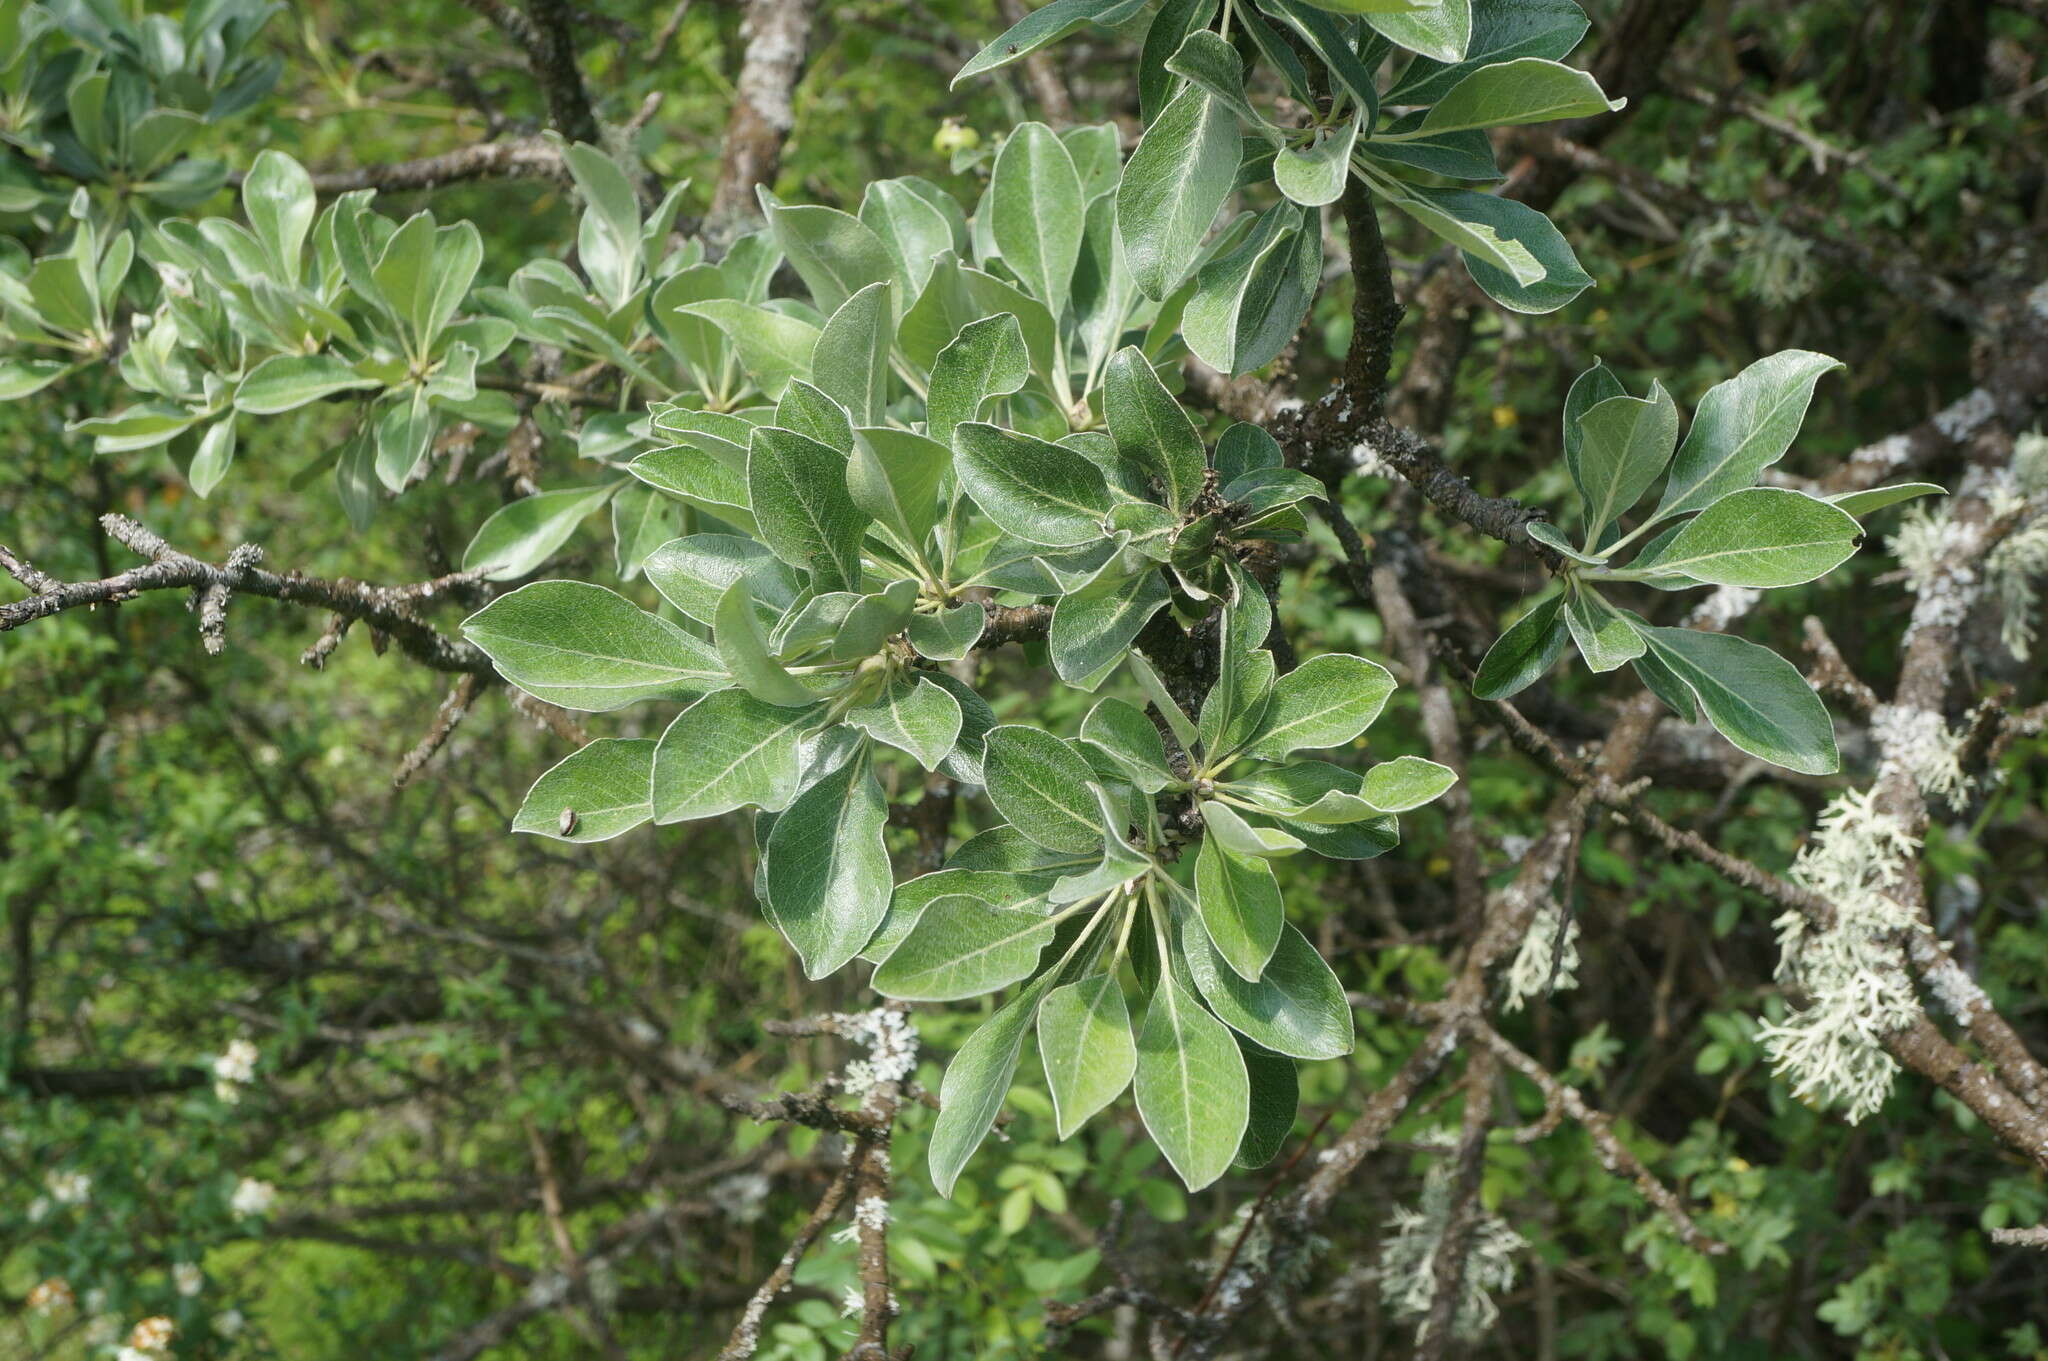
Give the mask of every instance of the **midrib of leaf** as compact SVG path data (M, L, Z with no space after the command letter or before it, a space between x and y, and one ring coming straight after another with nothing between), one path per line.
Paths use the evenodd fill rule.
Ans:
M1030 779L1028 773L1020 770L1018 774L1018 781L1055 811L1091 833L1098 830L1086 818L1076 814L1057 799Z
M1795 383L1788 388L1771 407L1765 416L1754 423L1749 434L1740 441L1717 463L1707 469L1674 498L1667 491L1666 506L1678 506L1737 459L1744 450L1759 442L1777 414L1792 402L1801 389L1801 385ZM1674 513L1667 510L1664 514Z

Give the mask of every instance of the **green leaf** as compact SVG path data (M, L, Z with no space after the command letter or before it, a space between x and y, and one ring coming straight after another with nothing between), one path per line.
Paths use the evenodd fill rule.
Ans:
M1189 973L1206 1001L1225 1024L1267 1049L1290 1057L1315 1060L1340 1057L1354 1048L1353 1018L1341 984L1319 953L1295 927L1283 924L1278 943L1258 979L1248 979L1226 965L1219 952L1190 927L1183 931Z
M870 517L855 504L847 488L847 459L822 443L791 431L764 426L754 432L747 468L749 497L761 537L784 561L809 571L819 591L858 590L861 582L861 540Z
M767 425L796 432L827 446L842 455L851 455L854 442L854 423L845 406L814 384L800 379L792 379L777 403L774 418ZM740 444L750 444L753 426L749 426ZM744 468L744 454L739 467Z
M932 1128L927 1160L934 1185L942 1196L950 1197L961 1170L996 1121L1019 1059L1024 1038L1032 1026L1052 976L1048 974L1013 998L970 1036L947 1067L940 1091L940 1110Z
M1167 63L1191 32L1207 26L1215 16L1218 0L1164 0L1148 26L1140 55L1137 79L1141 128L1154 121L1181 84L1167 68Z
M1360 4L1378 6L1382 0L1316 0L1321 6L1332 8L1341 3L1353 12L1361 12L1367 24L1396 45L1435 61L1458 62L1464 58L1472 35L1471 0L1444 0L1431 7L1387 12L1378 8L1358 10L1352 7Z
M267 149L257 154L243 182L241 193L246 217L274 267L273 277L286 284L297 285L301 275L301 253L306 235L312 225L317 207L315 192L309 175L296 161L280 152Z
M1083 720L1080 735L1111 755L1135 787L1147 794L1161 792L1174 777L1159 730L1142 710L1120 699L1111 697L1100 700Z
M1363 112L1368 127L1378 114L1377 78L1336 23L1320 10L1337 9L1337 5L1316 0L1260 0L1260 6L1292 29L1323 64L1333 79ZM1388 9L1413 7L1412 0L1359 0L1340 12L1360 13L1362 4L1379 4Z
M993 237L1003 262L1047 307L1056 319L1067 311L1072 276L1079 254L1085 214L1081 183L1070 153L1057 135L1042 123L1028 122L1017 127L1004 142L994 164L988 193Z
M812 380L819 389L843 406L855 426L874 426L883 419L886 408L890 356L895 332L891 282L872 283L852 295L833 313L818 337L811 359Z
M1269 827L1252 825L1229 806L1213 800L1204 800L1199 803L1208 837L1238 855L1262 859L1278 858L1292 855L1305 848L1305 843L1291 834Z
M0 357L0 401L11 401L34 394L70 373L74 366L61 361L15 356Z
M851 214L818 205L781 205L764 187L758 192L773 238L810 292L819 311L830 317L851 297L865 287L891 278L895 267L888 248L876 233Z
M919 655L934 661L955 661L965 657L979 641L987 622L986 609L979 603L971 601L933 613L916 614L908 625L907 634L910 642Z
M1782 457L1798 433L1819 378L1842 365L1830 356L1802 350L1785 350L1751 364L1738 375L1711 388L1701 402L1675 460L1664 493L1652 517L1651 523L1708 507L1727 493L1751 486L1761 473Z
M1125 170L1117 198L1117 225L1132 276L1143 294L1164 300L1190 271L1213 220L1234 186L1240 158L1240 143L1235 117L1202 89L1191 86L1175 97L1144 133Z
M1278 146L1281 136L1252 104L1245 93L1243 60L1228 40L1207 29L1197 29L1187 35L1181 45L1165 64L1168 71L1185 77L1228 109L1239 121L1242 126Z
M728 682L724 668L708 645L603 587L571 580L533 583L495 599L463 622L463 635L489 655L503 678L541 699L569 708L597 712L620 708L643 699L693 697Z
M1005 531L1027 541L1054 547L1076 547L1104 538L1103 521L1114 502L1100 470L1081 454L1065 447L980 422L966 422L955 428L956 467L962 485L985 515Z
M898 298L916 299L930 277L933 257L956 246L951 222L943 209L902 180L873 181L865 189L858 217L884 242L896 267L896 279L902 286Z
M744 461L736 469L702 448L679 445L645 452L628 464L626 470L641 482L682 503L702 510L736 528L750 531L758 529L751 508Z
M648 556L661 545L675 538L683 526L682 506L649 486L630 485L620 489L611 503L614 547L614 564L622 581L629 581L638 576Z
M922 546L938 518L940 486L953 458L947 446L913 432L887 427L874 427L858 430L846 473L847 489L856 507L900 535L908 546Z
M1161 573L1149 567L1133 575L1114 557L1086 584L1061 596L1054 608L1047 642L1056 672L1066 683L1092 690L1125 655L1140 631L1168 602L1171 594Z
M1351 742L1377 718L1396 685L1384 667L1348 654L1325 654L1312 658L1278 680L1258 730L1245 754L1259 759L1282 760L1295 750L1337 747Z
M1303 206L1316 207L1336 202L1341 196L1350 176L1350 161L1360 130L1359 118L1355 117L1332 128L1320 128L1306 147L1284 149L1275 157L1274 178L1276 185L1287 198Z
M1195 863L1194 880L1199 914L1209 942L1234 971L1248 979L1258 979L1277 946L1286 917L1275 873L1264 858L1239 854L1226 849L1218 837L1204 837Z
M1014 868L966 868L952 867L916 877L895 886L888 914L862 954L876 963L884 961L907 936L929 904L949 895L965 895L997 908L1013 908L1035 899L1041 902L1054 881L1053 874ZM969 844L1012 831L1006 827L971 839ZM1049 853L1025 842L1025 849L1039 857Z
M203 497L210 495L225 475L234 458L237 445L236 422L230 414L217 420L207 428L187 469L187 477L195 493Z
M1946 489L1931 483L1906 483L1882 487L1832 494L1825 499L1851 514L1859 517L1881 508L1903 501L1931 495L1947 495Z
M1541 678L1555 662L1569 636L1569 628L1560 616L1564 605L1563 593L1557 593L1538 603L1501 635L1482 660L1472 688L1477 698L1493 700L1508 699Z
M1136 347L1125 347L1108 362L1103 381L1103 410L1119 455L1156 481L1164 494L1164 503L1178 515L1200 494L1208 468L1204 444L1193 422L1163 385L1151 363Z
M1588 667L1597 673L1610 671L1643 654L1645 647L1643 636L1624 614L1591 588L1581 583L1566 605L1565 616L1568 628Z
M820 330L809 322L770 308L729 299L711 299L677 309L682 314L703 318L721 331L732 345L740 363L765 396L778 398L792 378L809 376Z
M1057 1136L1064 1141L1128 1087L1136 1070L1137 1050L1121 984L1114 973L1103 973L1055 988L1047 994L1038 1016L1038 1046L1053 1104Z
M1231 794L1250 799L1259 809L1289 820L1319 827L1340 826L1349 823L1383 819L1384 814L1360 797L1363 779L1357 772L1323 761L1310 760L1279 767L1268 767L1231 780L1221 787Z
M723 534L701 534L670 540L650 554L644 565L646 576L663 596L686 616L708 626L714 620L719 599L733 582L745 576L756 603L764 611L764 622L770 624L794 603L799 589L795 573L764 546L749 538Z
M1668 465L1677 442L1679 419L1675 404L1660 383L1654 383L1649 400L1625 396L1611 397L1594 405L1579 419L1580 440L1575 476L1586 505L1585 546L1591 550L1601 543L1603 530L1631 508Z
M833 660L848 661L864 660L882 651L888 639L902 632L910 620L917 598L917 583L906 578L893 581L883 591L860 596L854 600L829 635L828 654Z
M714 635L718 653L737 683L750 695L770 705L797 708L812 706L819 696L796 679L776 660L761 629L747 580L743 577L732 582L721 596L714 617Z
M871 986L881 995L899 1000L931 1002L956 1001L992 992L1028 977L1037 969L1041 953L1056 933L1056 923L1032 905L998 908L969 895L952 895L930 901L909 932L874 973Z
M1573 50L1588 28L1588 19L1575 0L1472 0L1472 31L1463 62L1449 64L1422 57L1413 61L1387 96L1390 104L1423 105L1435 103L1472 72L1484 66L1530 55L1559 61Z
M624 482L612 482L598 486L540 493L513 501L490 516L479 529L463 554L463 571L484 571L487 580L510 581L532 572L564 544L588 515L605 505Z
M1273 1161L1291 1135L1299 1107L1299 1087L1295 1061L1262 1049L1241 1035L1237 1039L1246 1064L1250 1085L1250 1119L1233 1164L1242 1169L1256 1169Z
M983 48L960 69L951 82L952 89L971 77L1016 61L1059 39L1088 22L1112 23L1137 9L1129 0L1054 0L1049 4L1031 12Z
M1262 214L1256 227L1240 246L1203 266L1197 276L1197 286L1183 313L1183 336L1189 348L1207 364L1233 376L1261 367L1279 354L1299 331L1320 281L1322 258L1320 233L1298 205L1282 202Z
M1689 723L1698 721L1698 703L1693 691L1669 668L1659 661L1654 653L1646 650L1644 655L1635 659L1632 666L1640 680L1668 707L1683 720Z
M823 706L783 707L765 702L741 690L729 689L706 695L679 714L667 727L654 751L651 772L651 816L659 825L704 818L750 806L780 812L799 791L801 737L820 722Z
M1405 812L1433 801L1457 784L1457 773L1448 767L1418 756L1405 755L1367 769L1361 789L1362 798L1374 808L1385 813Z
M1016 315L1005 313L971 322L939 353L931 369L926 425L930 437L950 446L956 427L965 422L979 420L987 400L1020 391L1030 376L1029 357Z
M205 413L169 403L153 402L128 407L110 416L88 418L66 427L69 432L93 436L95 453L104 454L131 452L163 444L197 423Z
M1169 975L1159 979L1136 1040L1135 1095L1144 1124L1190 1191L1210 1185L1229 1168L1249 1119L1249 1085L1244 1061L1228 1029L1207 1011L1181 983Z
M1034 842L1049 849L1081 854L1098 850L1104 834L1098 807L1088 787L1097 777L1074 746L1039 728L1004 724L987 733L984 771L988 798L1009 823Z
M1228 428L1217 442L1215 450L1215 467L1219 483L1228 487L1252 472L1282 467L1283 455L1275 438L1259 426L1246 422L1239 422Z
M962 709L955 697L928 676L897 676L874 703L848 710L844 720L886 744L911 754L927 771L934 771L953 750L962 726Z
M1588 491L1581 466L1584 415L1601 402L1628 395L1616 374L1597 358L1593 365L1578 376L1568 391L1563 408L1562 429L1563 450L1567 467L1583 501L1591 505L1592 497Z
M883 834L888 804L864 749L851 754L839 767L800 793L776 819L763 853L764 912L798 952L809 979L823 978L851 960L867 943L887 910L893 879Z
M1469 74L1435 103L1421 123L1421 132L1434 133L1523 125L1618 111L1627 100L1608 100L1593 75L1558 62L1535 57L1523 57L1482 67Z
M1826 709L1795 666L1768 649L1735 637L1681 628L1645 627L1641 631L1653 656L1696 696L1709 721L1736 747L1758 758L1806 774L1832 774L1840 767L1835 738Z
M650 773L656 748L655 740L605 738L592 741L543 773L531 788L512 822L512 830L577 843L607 841L648 821L652 813L649 798Z
M1725 495L1681 527L1656 558L1653 569L1719 585L1764 588L1798 585L1824 575L1852 555L1863 534L1855 517L1840 507L1786 488L1753 487Z

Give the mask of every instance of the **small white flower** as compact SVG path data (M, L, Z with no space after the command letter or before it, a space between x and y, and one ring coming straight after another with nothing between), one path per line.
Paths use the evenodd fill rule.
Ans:
M245 1318L239 1310L231 1308L214 1315L210 1323L216 1333L224 1337L233 1338L241 1332L245 1324Z
M212 1066L214 1074L220 1082L246 1084L253 1080L255 1066L260 1055L256 1046L248 1040L238 1038L230 1043L226 1051L214 1059Z
M45 1183L52 1199L59 1205L76 1205L85 1203L90 1195L92 1179L89 1175L79 1172L60 1172L50 1172L46 1177Z
M188 1298L196 1296L201 1292L204 1284L204 1274L199 1264L188 1262L179 1262L172 1266L172 1277L177 1294Z
M242 1216L260 1216L266 1214L274 1204L277 1197L277 1189L269 1182L245 1177L239 1181L231 1198L230 1207L235 1214Z

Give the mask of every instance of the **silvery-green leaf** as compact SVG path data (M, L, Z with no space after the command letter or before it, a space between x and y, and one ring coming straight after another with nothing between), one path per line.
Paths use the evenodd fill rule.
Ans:
M1342 987L1328 964L1296 927L1282 923L1279 941L1259 976L1253 979L1232 968L1216 948L1191 926L1182 931L1189 972L1203 998L1225 1024L1263 1047L1283 1055L1309 1060L1336 1058L1351 1052L1355 1041L1352 1015Z
M1442 0L1431 7L1390 10L1378 7L1384 0L1315 0L1324 7L1335 8L1341 3L1348 11L1361 13L1367 24L1396 45L1438 62L1455 63L1464 59L1472 34L1471 0Z
M1282 137L1250 101L1245 92L1243 61L1229 41L1212 31L1199 28L1188 34L1166 65L1167 70L1185 77L1228 109L1246 129L1277 147Z
M1568 560L1582 564L1598 566L1605 563L1605 558L1582 550L1572 544L1568 536L1554 524L1541 520L1531 520L1524 523L1524 530L1532 541L1552 550Z
M187 469L187 477L195 493L202 497L208 496L218 485L233 462L237 446L236 421L230 414L209 425Z
M651 739L604 738L592 741L543 773L530 789L513 821L512 830L578 843L609 840L650 820L649 777L656 743Z
M702 534L669 540L649 555L643 567L650 582L679 612L708 626L715 617L717 604L727 587L744 575L757 605L764 611L764 625L769 625L794 603L799 589L795 573L758 542L737 535Z
M1274 359L1297 334L1321 279L1322 246L1317 216L1285 201L1267 210L1251 236L1240 246L1204 265L1197 275L1197 286L1183 313L1183 335L1190 349L1212 367L1234 376L1260 367Z
M1026 978L1036 970L1043 949L1053 938L1057 924L1030 905L997 908L973 896L955 895L933 899L919 915L914 926L877 969L871 983L877 993L899 1000L933 1002L954 1001L986 994Z
M1215 840L1225 849L1242 856L1264 859L1286 857L1303 850L1306 844L1292 834L1269 827L1253 825L1228 806L1213 800L1204 800L1199 804L1209 839Z
M762 207L775 240L811 294L818 311L830 316L860 289L892 277L893 259L881 238L855 216L820 205L783 205L764 189L760 191Z
M1134 281L1147 297L1163 300L1186 277L1213 220L1234 186L1240 159L1240 144L1235 117L1199 87L1191 86L1176 96L1146 129L1124 172L1117 199L1117 225Z
M377 380L360 376L352 365L335 354L320 353L311 355L275 354L259 362L235 387L234 405L237 410L255 414L278 414L340 392L382 386Z
M1271 867L1264 858L1239 854L1225 848L1219 836L1204 837L1195 863L1194 882L1200 918L1208 940L1230 968L1247 979L1258 979L1276 948L1285 919L1279 886Z
M917 582L906 578L893 581L881 591L858 596L843 615L827 640L827 655L833 660L854 662L880 653L889 639L902 632L909 622L917 599Z
M1654 569L1713 584L1757 588L1783 587L1811 581L1833 569L1852 555L1863 534L1854 516L1838 506L1787 488L1753 487L1731 493L1714 502L1680 529L1657 556Z
M1616 374L1597 358L1593 365L1576 378L1567 393L1563 408L1562 428L1563 450L1567 467L1583 500L1591 504L1581 465L1581 453L1584 438L1582 424L1584 415L1601 402L1628 395Z
M1103 537L1102 522L1113 502L1102 474L1088 459L1070 449L984 423L966 422L955 429L956 468L962 485L988 518L1016 537L1052 547L1078 547Z
M1307 147L1282 149L1274 160L1274 177L1276 185L1285 196L1298 204L1317 207L1337 202L1350 178L1350 160L1359 132L1359 122L1356 116L1332 128L1320 129Z
M988 206L993 234L1004 263L1058 318L1066 312L1074 266L1079 254L1085 211L1081 182L1069 151L1057 135L1042 123L1028 122L1017 127L1004 142L992 169Z
M858 217L884 244L892 259L901 288L896 297L906 301L915 299L929 280L934 256L954 247L952 224L937 202L920 193L903 179L872 181L864 192Z
M911 754L927 771L936 770L953 748L962 726L961 706L953 696L928 677L898 676L874 703L849 709L844 720L888 745Z
M1781 458L1798 433L1819 378L1843 365L1826 354L1786 349L1750 365L1734 378L1718 384L1704 396L1674 461L1665 491L1652 517L1653 522L1703 509L1728 493L1751 486L1761 473Z
M1368 125L1378 116L1378 94L1376 76L1336 22L1320 11L1338 9L1338 5L1314 0L1259 0L1260 6L1292 29L1322 63L1336 83L1363 112ZM1390 7L1405 6L1410 0L1363 0L1363 3L1382 3ZM1355 4L1339 12L1354 13L1362 12Z
M1261 427L1247 422L1239 422L1228 428L1216 443L1214 463L1219 483L1227 487L1254 472L1282 467L1283 456L1277 441Z
M1235 1154L1248 1120L1249 1088L1244 1061L1229 1031L1171 974L1159 979L1138 1035L1134 1088L1139 1111L1149 1132L1190 1190L1199 1190L1223 1175Z
M1086 584L1061 596L1054 609L1048 636L1049 650L1057 673L1067 683L1091 690L1119 662L1141 630L1167 604L1171 594L1160 573L1148 566L1135 574L1125 571L1115 559Z
M1145 471L1163 490L1165 504L1177 513L1192 501L1203 486L1207 460L1202 440L1193 423L1165 387L1150 362L1134 347L1125 347L1108 362L1103 382L1103 405L1107 424L1119 456Z
M1727 635L1680 628L1644 627L1640 629L1653 657L1695 695L1710 721L1733 745L1761 759L1806 774L1831 774L1840 767L1833 730L1824 705L1793 664L1766 648Z
M1629 511L1670 462L1678 437L1679 418L1676 405L1660 383L1654 383L1648 400L1625 396L1611 397L1592 406L1581 415L1577 476L1587 508L1585 542L1589 549L1601 542L1601 531Z
M1619 111L1627 100L1608 100L1595 78L1585 71L1539 57L1522 57L1477 68L1451 88L1431 108L1420 126L1424 132L1444 132L1531 124Z
M988 731L983 765L988 798L1009 823L1033 841L1049 849L1081 854L1099 849L1104 833L1100 813L1089 787L1096 777L1085 759L1073 746L1039 728L1004 724Z
M1497 180L1503 178L1489 134L1479 129L1439 133L1426 136L1416 135L1428 110L1415 110L1392 120L1380 129L1381 135L1364 142L1360 149L1367 159L1380 166L1392 165L1410 167L1448 178L1482 181ZM1389 140L1397 135L1403 140Z
M1055 1112L1057 1136L1064 1141L1128 1087L1136 1070L1137 1052L1121 984L1114 973L1102 973L1050 990L1038 1014L1039 1050Z
M822 978L851 960L869 940L887 909L893 881L883 834L888 804L865 756L858 754L799 794L776 819L764 850L764 912L798 952L809 978Z
M955 429L963 422L979 420L987 400L1019 391L1029 378L1029 358L1016 315L1004 313L971 322L939 353L931 369L927 410L927 431L932 438L950 446Z
M679 308L679 312L707 320L727 337L741 366L762 392L771 399L779 397L792 377L808 377L820 329L809 322L765 306L728 299L710 299Z
M863 951L863 957L880 964L904 939L930 904L946 896L965 895L997 908L1019 908L1029 903L1043 914L1045 894L1054 881L1053 875L1026 870L950 867L904 881L895 887L886 917ZM962 849L1001 833L1009 833L1011 829L1000 828L972 839ZM1037 855L1047 854L1040 848L1026 844Z
M847 490L856 506L903 537L906 545L921 547L938 519L940 486L953 458L948 447L920 434L888 427L871 427L858 430L846 473Z
M1699 717L1697 697L1691 688L1657 658L1657 653L1648 650L1642 655L1631 664L1639 679L1668 707L1685 722L1697 722Z
M953 77L950 88L956 88L964 80L1020 59L1091 21L1107 25L1120 22L1143 7L1128 0L1054 0L1049 4L1032 11L975 54Z
M1365 730L1378 716L1395 687L1391 675L1378 664L1348 654L1325 654L1311 659L1278 680L1258 730L1245 754L1262 759L1282 760L1295 750L1328 748L1347 744Z
M1361 790L1364 800L1378 810L1387 813L1399 813L1421 806L1438 798L1457 782L1457 774L1448 767L1418 756L1405 755L1376 765L1366 771Z
M497 598L462 623L463 634L486 653L507 680L539 698L572 709L596 712L612 710L644 699L689 697L729 682L724 667L710 646L601 586L571 580L533 583Z
M831 448L794 432L765 427L755 431L748 464L748 483L751 505L763 540L786 562L812 572L814 585L821 590L857 589L861 579L860 544L869 516L855 505L846 487L847 460Z
M616 494L611 504L614 542L614 562L621 580L629 581L638 576L647 557L657 548L676 537L682 525L682 508L674 501L657 493L652 487L628 484Z
M949 1197L961 1170L995 1122L1016 1067L1025 1037L1035 1020L1040 1003L1054 979L1050 971L1024 989L971 1035L948 1065L940 1093L940 1110L930 1137L928 1163L934 1185L941 1195Z
M1139 58L1137 78L1141 127L1152 123L1181 86L1181 81L1167 69L1167 63L1191 32L1206 27L1215 16L1218 0L1163 0L1148 27Z
M820 722L823 706L784 707L766 703L739 689L718 691L699 699L670 723L654 751L651 773L652 817L663 824L708 817L749 806L780 812L797 793L800 773L800 739Z
M679 445L644 452L627 465L627 471L642 483L678 501L702 510L737 529L756 530L744 463L736 470L701 448Z
M1156 793L1164 789L1174 777L1159 730L1143 711L1122 700L1111 697L1099 701L1084 719L1081 728L1081 736L1106 751L1115 759L1129 781L1144 793Z
M1923 496L1947 494L1946 489L1937 484L1927 483L1905 483L1882 487L1831 494L1824 499L1858 517L1889 505Z
M464 571L483 571L488 580L511 581L532 572L566 542L584 518L605 504L624 483L614 482L598 486L540 493L515 500L494 513L478 530L462 557Z
M1472 688L1477 698L1493 700L1508 699L1541 678L1555 662L1569 636L1569 628L1561 617L1565 596L1559 592L1538 603L1500 636L1482 660Z
M748 694L771 705L802 708L812 705L819 696L792 676L773 655L758 620L748 583L744 577L734 581L724 592L714 613L714 633L718 653L734 679Z
M978 642L986 626L986 610L980 603L970 601L932 613L921 613L914 616L907 628L909 641L919 655L934 661L953 661L965 657Z
M1564 609L1567 626L1587 666L1598 674L1610 671L1643 654L1646 646L1642 635L1628 617L1591 588L1582 584L1572 594Z
M840 400L813 383L799 378L791 380L777 402L770 426L795 432L825 445L844 456L853 452L854 420ZM744 474L746 449L750 444L753 426L743 421L736 421L748 429L737 437L742 453L736 467Z
M846 300L831 316L815 343L811 363L812 380L818 388L845 408L854 426L873 426L881 421L887 404L890 353L894 344L893 283L884 281L865 286Z

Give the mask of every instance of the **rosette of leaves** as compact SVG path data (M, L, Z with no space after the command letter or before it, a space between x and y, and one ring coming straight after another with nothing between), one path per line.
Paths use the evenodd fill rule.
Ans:
M82 188L73 194L68 213L75 223L69 243L59 253L35 259L13 238L0 238L0 340L60 352L62 357L31 353L0 354L0 401L29 396L110 353L115 341L115 314L119 293L133 263L135 248L131 232L103 233L94 222L87 195Z
M1351 177L1460 251L1473 279L1502 306L1525 313L1553 312L1592 284L1559 231L1536 209L1467 186L1499 179L1489 129L1595 115L1615 109L1591 76L1561 62L1587 30L1587 18L1571 0L1439 0L1434 5L1376 0L1264 0L1219 6L1218 0L1164 0L1145 32L1138 79L1145 129L1118 191L1118 235L1138 289L1180 313L1188 348L1217 369L1236 374L1268 364L1297 332L1321 277L1320 207L1337 201ZM1005 65L1088 23L1129 22L1137 11L1119 0L1057 0L1027 16L967 62L955 81ZM1278 202L1227 227L1206 260L1201 245L1230 195L1266 181L1277 190ZM1268 90L1310 113L1297 125L1281 125L1261 104ZM1383 90L1380 72L1396 72Z
M946 1073L929 1153L933 1178L945 1194L991 1126L1033 1029L1063 1139L1132 1085L1146 1127L1191 1190L1208 1184L1234 1163L1256 1167L1275 1154L1296 1114L1296 1061L1341 1057L1354 1043L1350 1010L1334 972L1287 918L1272 860L1305 852L1364 859L1397 844L1396 814L1437 798L1456 778L1437 764L1407 756L1358 772L1301 753L1351 744L1377 716L1395 685L1385 669L1353 655L1320 655L1283 677L1262 642L1272 622L1263 591L1240 572L1218 631L1220 676L1195 717L1180 711L1140 656L1131 660L1165 727L1120 697L1098 701L1071 741L1024 724L996 726L983 736L982 781L1003 825L965 841L941 870L903 882L865 955L878 962L872 985L884 995L919 1002L953 1001L1015 989L959 1050Z
M1736 747L1765 761L1809 774L1832 773L1839 764L1831 722L1820 699L1793 664L1764 647L1718 632L1655 625L1610 598L1609 588L1628 584L1676 592L1709 585L1767 590L1815 581L1849 558L1863 539L1857 516L1906 499L1942 492L1938 485L1915 483L1817 497L1790 488L1756 485L1796 439L1818 379L1841 364L1824 354L1793 350L1770 355L1707 391L1681 443L1679 409L1659 382L1643 397L1630 396L1614 372L1596 361L1570 388L1564 408L1564 458L1581 503L1578 543L1547 521L1529 523L1529 536L1562 559L1555 587L1535 599L1485 656L1473 686L1479 697L1504 700L1548 672L1569 641L1595 673L1630 665L1647 687L1688 722L1704 717ZM1651 512L1627 524L1634 506L1662 479L1663 489Z
M0 5L0 148L0 191L0 213L26 213L68 200L73 185L105 187L121 211L173 212L193 207L221 187L227 172L222 162L185 157L185 151L203 127L248 109L269 92L283 66L279 59L249 50L262 27L284 6L263 0L217 0L187 5L180 20L161 13L131 14L126 6L72 0Z

